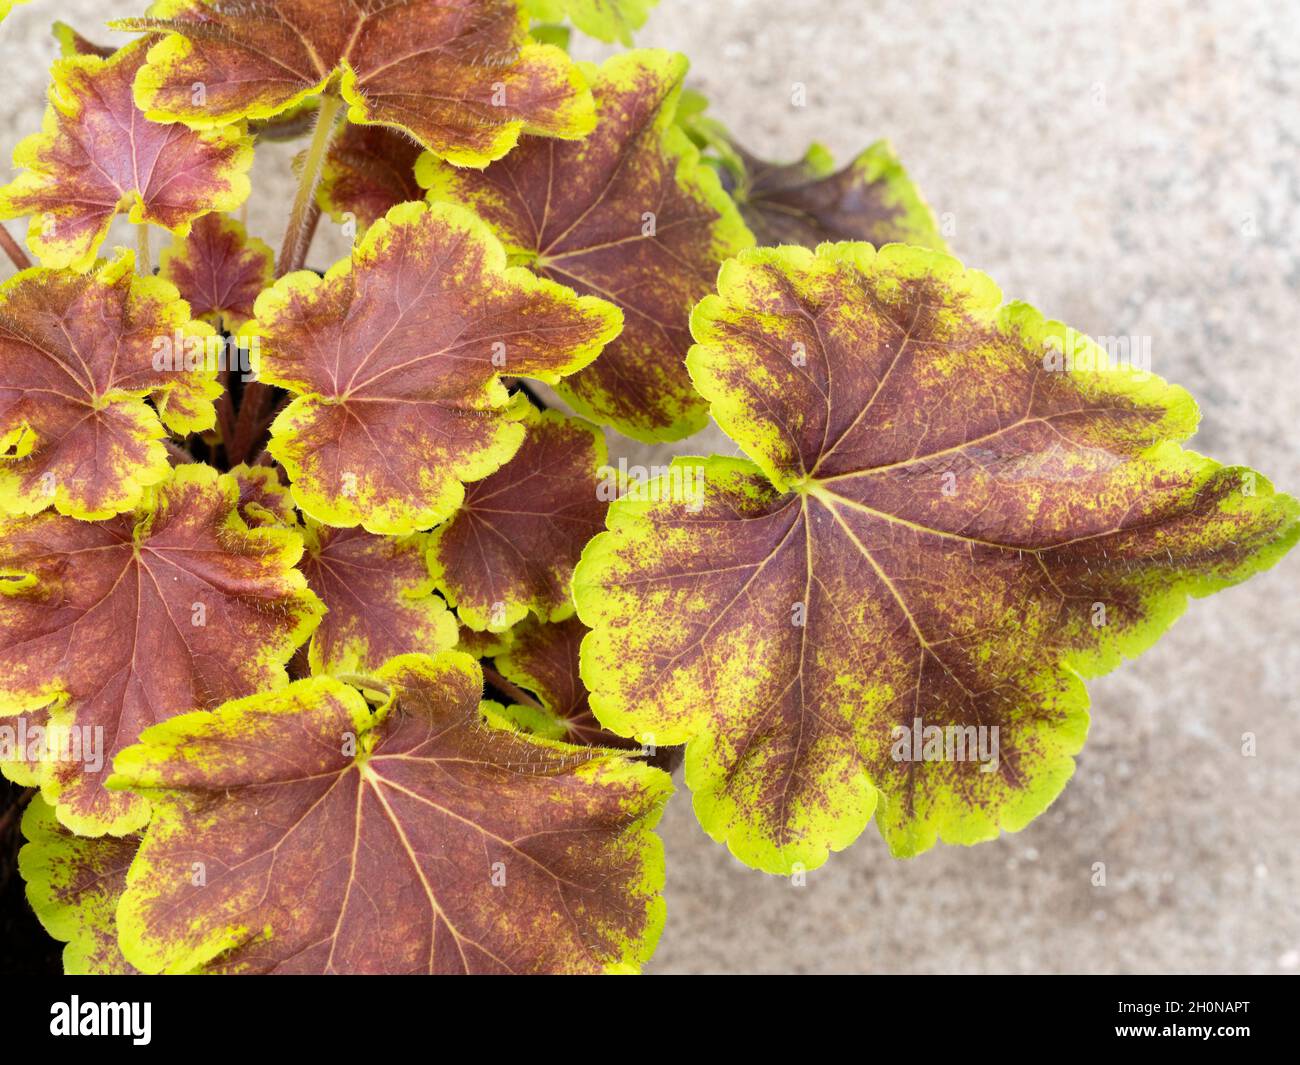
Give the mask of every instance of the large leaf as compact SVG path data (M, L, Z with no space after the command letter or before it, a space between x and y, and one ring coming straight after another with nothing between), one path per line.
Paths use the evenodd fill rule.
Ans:
M504 632L532 611L541 620L554 620L573 612L568 586L584 545L602 529L608 503L599 498L597 478L607 456L603 436L597 427L552 411L531 413L525 420L527 435L519 451L500 471L467 487L465 501L451 521L430 533L429 565L438 586L456 608L461 621L475 629Z
M261 379L299 394L273 423L270 450L289 472L295 500L306 513L324 523L400 536L449 518L465 496L462 482L486 477L511 458L523 439L527 404L522 394L511 400L499 378L502 373L553 382L590 362L620 329L618 309L506 264L505 252L486 226L469 212L450 206L413 203L397 206L372 226L350 256L321 277L307 271L287 275L257 300L255 330L261 337Z
M235 219L212 214L198 220L187 235L162 252L159 275L172 282L190 306L193 316L230 331L238 330L251 318L256 297L272 282L275 255L263 241L248 236L242 224Z
M1300 507L1250 470L1225 467L1177 446L1196 429L1197 409L1186 392L1111 359L1092 343L1020 303L1003 306L995 284L944 255L906 246L847 245L750 251L723 267L718 291L696 309L690 369L719 423L753 460L714 458L703 464L707 492L695 511L674 499L671 477L612 505L606 532L590 544L574 578L579 617L595 630L583 645L583 672L599 720L620 735L654 734L661 745L690 740L685 769L700 823L745 862L776 873L816 865L859 835L879 803L877 823L896 855L916 854L939 840L971 844L1023 826L1054 799L1070 774L1087 729L1087 697L1080 678L1104 673L1148 647L1196 596L1203 596L1270 566L1300 535ZM941 730L940 745L901 746L916 723Z
M189 362L195 352L204 357L214 332L209 325L191 321L188 308L170 282L133 276L133 255L127 251L89 276L34 267L0 285L0 511L29 514L53 505L59 512L87 519L104 518L136 506L145 488L167 475L166 427L182 434L209 428L216 422L212 399L220 392L215 369L204 369L205 358ZM173 358L154 366L162 343Z
M256 4L225 4L203 0L158 0L147 18L117 22L119 28L166 32L136 82L136 99L154 121L181 121L198 128L274 116L336 85L348 105L351 122L395 126L456 165L482 166L512 149L522 132L568 138L582 137L593 125L592 100L572 62L561 49L529 41L516 0L411 0L396 5L385 0L263 0Z
M89 838L75 835L58 822L54 809L39 796L34 796L23 815L22 830L27 842L20 851L19 868L27 886L27 898L48 934L67 944L63 953L64 974L135 974L139 971L124 958L118 945L116 910L126 886L127 871L139 848L139 836Z
M129 45L106 59L90 53L56 61L43 130L24 139L14 151L14 164L27 170L0 191L0 219L33 215L27 241L45 266L84 269L91 265L116 213L126 210L131 222L156 224L184 236L193 220L210 211L229 211L247 199L250 188L247 172L253 157L251 141L238 126L199 132L181 126L147 121L132 100L132 82L145 59L147 41Z
M379 675L393 695L373 714L357 691L331 678L316 678L155 727L117 760L115 785L147 789L157 807L119 910L120 938L126 957L147 972L189 970L278 973L504 973L635 969L651 953L663 922L661 843L651 831L672 788L665 774L607 751L570 747L487 726L480 717L481 673L472 659L458 652L393 659ZM203 885L194 885L194 863L202 863Z
M651 742L652 737L632 739L620 737L602 728L590 707L587 689L580 676L580 648L588 629L573 617L557 623L545 624L531 618L520 624L511 635L509 644L495 659L496 667L506 679L535 695L540 707L515 703L504 708L505 715L517 725L537 735L581 745L632 748Z
M434 583L425 564L426 537L418 534L400 539L375 535L360 529L332 529L308 520L305 531L307 548L301 566L310 586L320 597L328 610L310 643L309 660L313 674L363 672L378 669L387 659L409 652L431 653L452 648L457 642L458 624L443 600L434 594Z
M482 173L460 170L423 158L416 173L434 200L451 200L472 207L496 230L514 257L544 276L612 301L624 310L625 330L596 363L565 381L558 389L580 414L641 440L676 439L704 427L708 407L692 388L684 363L690 308L712 289L720 261L753 242L712 169L699 163L697 150L672 120L687 62L683 56L661 51L641 51L616 56L602 67L592 83L602 116L594 134L576 145L529 142Z
M95 524L48 513L0 523L0 716L48 709L48 724L59 730L60 743L41 749L40 782L46 799L57 804L61 822L83 835L126 834L139 829L148 818L148 804L134 795L109 793L102 786L116 752L133 743L144 728L166 718L286 682L283 665L316 624L321 606L295 567L302 550L301 537L285 529L249 529L235 511L238 491L235 481L201 465L182 465L164 483L150 489L135 513ZM2 723L15 731L25 726L16 716Z
M629 48L633 43L633 31L640 29L645 23L651 10L657 5L658 0L525 0L526 7L535 18L548 22L559 22L567 16L577 28L586 34L608 43L619 42Z
M404 134L386 127L349 125L333 140L326 158L317 195L318 204L338 223L353 222L357 233L363 231L398 203L422 199L423 192L415 177L415 165L422 152L420 145Z

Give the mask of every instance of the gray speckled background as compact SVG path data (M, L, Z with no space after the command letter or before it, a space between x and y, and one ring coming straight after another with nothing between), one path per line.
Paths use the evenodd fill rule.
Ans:
M1093 334L1151 336L1153 370L1190 388L1204 407L1198 449L1264 470L1280 485L1300 490L1295 424L1300 414L1300 9L1285 0L1167 0L1017 3L1000 0L664 0L638 41L691 53L694 83L712 97L715 111L760 152L791 158L816 138L845 158L876 137L889 137L938 212L952 215L951 245L966 262L988 271L1008 293ZM1094 722L1074 779L1056 804L1025 831L973 849L940 848L909 862L891 861L874 828L799 886L743 868L697 829L684 791L672 801L663 824L669 864L667 929L650 971L1099 972L1300 971L1300 612L1296 608L1299 558L1248 584L1197 604L1153 652L1092 686ZM0 27L5 109L0 122L2 156L39 123L51 44L45 30L56 13L92 35L102 21L144 6L120 0L34 0ZM286 149L260 152L255 172L263 193L250 212L251 229L276 244L291 191ZM714 432L677 449L735 451ZM345 242L326 231L312 261L341 254ZM1091 865L1106 862L1109 887L1090 887ZM808 107L789 105L794 82L807 84ZM1258 735L1258 757L1239 754L1246 730Z

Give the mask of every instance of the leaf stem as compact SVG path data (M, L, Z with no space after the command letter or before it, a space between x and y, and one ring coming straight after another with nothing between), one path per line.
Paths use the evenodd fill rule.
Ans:
M306 154L299 178L299 183L277 263L277 277L289 273L296 261L304 261L311 234L314 230L313 208L316 189L321 175L331 139L343 102L340 97L328 93L322 97L311 142Z
M376 692L385 697L391 694L391 687L383 682L364 674L340 673L336 675L338 680L360 690Z
M240 400L230 437L225 441L227 461L232 467L245 462L258 441L266 407L272 392L271 387L256 381L250 381L245 384Z
M4 251L17 269L21 271L29 268L33 265L31 259L5 227L0 224L0 246Z
M149 224L140 222L137 226L137 246L136 273L141 276L152 276L152 271Z
M489 685L516 702L538 710L545 710L540 701L523 689L507 679L494 668L483 664L482 669L485 682Z
M169 439L164 439L163 443L168 452L169 457L173 464L188 464L196 462L194 457L180 445Z
M308 218L298 250L291 261L287 265L286 273L303 269L320 220L321 212L319 205L313 199L308 210Z

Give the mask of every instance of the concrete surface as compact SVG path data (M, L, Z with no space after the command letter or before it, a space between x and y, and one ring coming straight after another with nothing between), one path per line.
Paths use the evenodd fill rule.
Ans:
M754 150L791 158L816 138L845 158L876 137L888 136L934 206L956 226L949 241L966 262L987 270L1007 292L1093 334L1151 336L1153 370L1192 389L1205 410L1197 449L1262 469L1282 486L1300 490L1298 311L1300 307L1300 9L1284 0L1169 0L1017 3L998 0L663 0L638 42L692 53L694 82ZM671 803L663 827L669 858L668 924L651 972L1300 972L1300 773L1298 557L1259 579L1199 604L1143 659L1092 685L1094 723L1074 779L1054 807L1022 833L972 849L940 848L910 862L891 861L874 829L799 886L743 868L698 830L684 790ZM102 21L143 7L123 0L35 0L0 27L6 108L0 120L2 154L41 120L50 20L57 15L94 34ZM264 192L250 212L251 229L276 243L290 196L286 149L271 147L255 165ZM720 435L707 433L677 451L735 451ZM342 253L343 240L327 231L312 261ZM1106 862L1108 887L1091 887L1092 863ZM1258 736L1257 757L1241 756L1241 735ZM807 107L789 104L795 82L807 85ZM614 452L649 457L638 446L612 440Z

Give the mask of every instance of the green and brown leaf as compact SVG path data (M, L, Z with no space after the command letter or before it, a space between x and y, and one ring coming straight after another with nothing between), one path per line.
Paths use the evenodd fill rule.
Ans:
M269 526L298 527L298 517L288 487L282 483L278 472L274 467L241 465L232 468L228 473L238 486L238 511L240 516L250 527Z
M705 159L718 169L724 186L738 204L742 216L761 246L798 245L812 249L825 242L866 241L878 247L888 243L907 243L945 252L949 250L935 216L886 140L875 142L842 169L837 169L828 149L814 143L796 163L780 164L767 163L737 143L723 124L707 114L708 102L699 92L688 92L679 109L678 122L700 148Z
M863 151L848 166L837 170L826 150L814 144L800 161L790 164L768 164L737 145L732 150L744 169L738 173L722 168L723 183L739 205L742 216L761 246L796 245L813 248L824 242L866 241L878 247L893 242L917 245L939 251L949 250L935 218L888 143L880 140Z
M399 131L379 126L359 126L350 124L332 140L325 162L317 196L318 205L340 224L352 220L359 235L396 204L423 199L423 191L415 178L415 165L423 150L418 143Z
M209 211L231 211L247 198L250 188L247 172L253 157L252 143L239 126L198 132L178 125L148 121L133 101L133 80L145 61L148 41L131 43L106 59L94 54L80 54L54 63L50 100L41 131L26 138L14 151L14 164L26 170L0 191L0 219L32 215L27 241L45 266L84 269L90 267L116 213L127 210L131 222L155 224L183 236L193 221Z
M607 454L602 433L593 425L552 411L528 413L523 421L527 435L515 456L496 473L467 487L465 500L452 519L429 534L429 565L439 588L456 609L461 621L473 629L504 632L531 612L543 621L556 620L573 613L569 584L584 545L602 529L608 504L599 498L597 480Z
M208 128L246 119L268 119L326 91L338 91L349 106L348 119L357 124L389 126L402 130L454 165L481 167L507 153L524 133L566 138L582 137L593 126L592 99L572 61L562 50L530 41L516 0L412 0L397 5L380 0L265 0L256 4L224 4L203 0L158 0L146 18L122 20L116 27L165 34L150 50L148 63L135 82L136 99L152 121L181 121L195 128Z
M358 528L336 529L307 520L305 529L306 551L300 567L328 610L310 643L309 658L312 674L365 673L379 668L387 659L406 653L434 653L456 646L458 631L456 619L442 599L434 594L434 582L425 563L426 537L418 533L404 538L381 537Z
M25 778L37 771L45 799L58 807L59 821L83 835L129 834L148 820L148 803L136 796L104 789L113 754L135 742L143 729L167 718L286 683L284 664L317 624L321 606L295 567L303 548L300 536L285 529L250 529L237 514L238 489L234 480L202 465L178 465L164 482L150 488L134 513L99 522L80 521L50 512L0 522L0 713L9 727L18 728L16 715L39 713L46 732L36 765L17 767Z
M505 679L535 696L538 706L516 702L505 707L502 713L517 726L539 736L585 746L640 748L651 739L621 737L601 727L590 707L587 689L580 676L580 647L588 631L575 617L548 624L531 617L519 624L511 634L509 645L498 653L494 664Z
M718 291L695 310L690 370L719 424L752 459L678 460L677 472L702 465L707 489L695 510L674 498L670 477L612 505L606 531L587 548L574 580L579 617L594 630L583 645L582 669L598 719L620 735L653 734L662 745L690 740L685 770L701 824L747 863L775 873L814 867L858 837L873 813L894 854L910 856L942 841L972 843L1023 827L1061 792L1088 729L1084 678L1107 672L1150 646L1195 596L1207 595L1272 565L1300 536L1300 507L1251 470L1223 466L1178 446L1196 429L1197 409L1185 391L1113 361L1096 345L1020 303L1004 304L995 284L949 257L915 247L846 244L750 251L723 267ZM916 726L940 730L939 747L909 751L900 745Z
M131 872L118 915L123 954L145 972L370 973L598 972L635 970L650 955L663 924L663 848L652 830L672 789L666 774L608 751L553 743L485 724L480 707L482 676L473 660L459 652L394 658L376 678L392 693L375 713L355 689L323 676L159 725L117 758L114 786L142 789L158 809ZM204 886L194 885L194 862L202 864Z
M290 273L258 299L252 331L260 337L260 378L298 395L273 423L270 452L288 471L297 505L320 522L398 536L428 528L452 516L464 498L464 482L488 477L513 456L525 438L526 398L508 395L500 375L532 377L552 384L590 362L618 332L622 319L616 307L507 265L505 251L483 222L461 207L413 203L396 206L370 228L349 259L336 264L323 279L310 272Z
M170 282L133 275L134 256L126 251L90 275L40 268L25 270L0 286L0 513L29 514L53 506L58 512L89 520L107 517L136 507L145 489L166 477L169 466L163 441L169 428L182 435L214 426L213 398L220 393L214 369L205 369L213 328L190 319L190 311ZM162 343L170 350L171 362L155 362Z
M537 274L613 302L624 311L625 329L598 361L562 382L558 390L579 414L643 441L679 439L705 426L708 407L692 387L684 360L689 344L689 311L711 289L721 261L754 242L712 169L699 163L698 151L672 119L688 62L674 53L647 50L623 54L608 61L592 78L601 118L594 133L576 145L531 141L481 173L445 166L426 156L416 170L432 201L451 201L473 208L500 236L514 260L529 265Z
M252 316L256 298L273 280L274 254L263 241L248 236L242 224L234 218L211 214L199 219L185 238L179 238L161 254L159 275L173 284L189 304L194 317L231 332L241 328Z
M135 975L140 971L126 961L118 945L116 909L126 888L127 871L139 848L140 836L90 838L76 835L58 822L54 808L37 795L29 802L21 825L26 842L19 855L19 869L26 883L27 898L43 927L53 938L67 943L62 957L65 975L103 974Z

